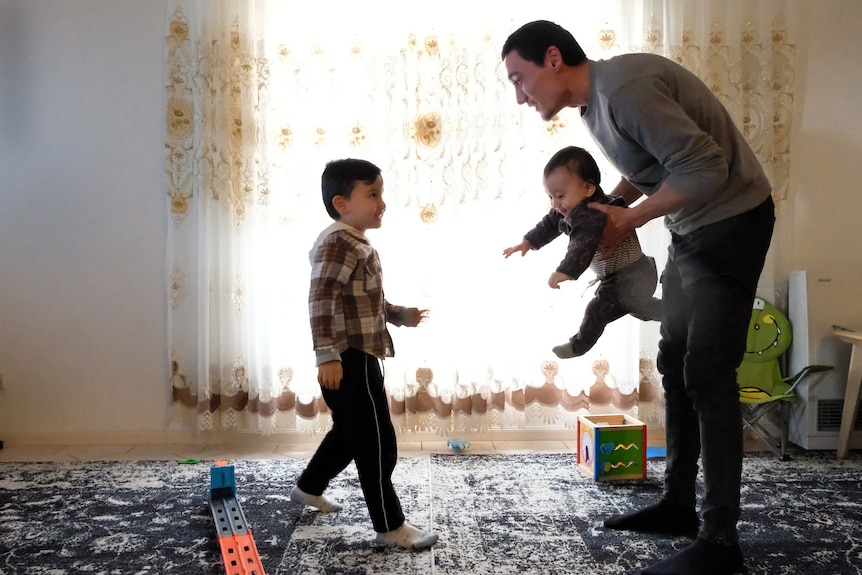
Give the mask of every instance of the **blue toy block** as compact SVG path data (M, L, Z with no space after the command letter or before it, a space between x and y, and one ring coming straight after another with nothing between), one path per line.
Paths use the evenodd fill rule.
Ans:
M224 463L216 463L211 468L211 496L217 493L221 495L228 492L233 496L236 496L236 486L234 466Z

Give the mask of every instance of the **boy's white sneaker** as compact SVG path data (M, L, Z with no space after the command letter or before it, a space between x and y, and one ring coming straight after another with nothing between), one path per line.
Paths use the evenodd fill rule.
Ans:
M436 533L423 531L405 522L398 528L394 530L376 535L376 541L378 544L399 546L406 549L421 550L427 549L434 545L438 540L438 536Z
M290 490L290 497L291 501L312 507L323 513L339 512L343 507L341 504L322 495L317 496L306 493L296 486Z

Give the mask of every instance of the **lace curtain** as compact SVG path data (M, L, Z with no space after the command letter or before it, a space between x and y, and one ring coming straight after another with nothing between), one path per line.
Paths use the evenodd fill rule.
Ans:
M516 105L498 54L507 34L528 20L550 17L573 32L593 60L638 50L664 54L698 73L726 103L767 168L779 201L786 195L789 132L793 103L794 58L786 3L676 1L560 2L539 11L525 6L502 15L446 0L426 13L388 5L290 7L284 2L188 0L169 5L167 21L166 171L170 227L167 242L172 405L171 427L216 431L325 431L330 420L318 389L307 316L308 252L318 232L330 222L321 203L319 176L327 160L360 156L382 167L388 208L382 228L368 235L382 257L387 298L394 303L431 309L431 319L417 328L392 328L397 355L384 364L394 424L403 433L573 427L580 413L627 412L657 427L663 424L662 397L655 362L659 324L626 317L610 325L597 345L584 357L560 361L549 350L575 333L591 293L589 273L552 291L545 281L566 251L563 239L527 256L503 260L502 249L515 243L548 210L540 173L550 154L565 145L578 144L594 152L609 190L619 177L594 147L573 109L544 124L535 112ZM663 266L668 237L659 221L639 230L644 249Z

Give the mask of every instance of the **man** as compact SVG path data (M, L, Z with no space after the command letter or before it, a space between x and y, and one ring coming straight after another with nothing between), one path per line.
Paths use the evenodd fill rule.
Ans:
M751 309L773 230L774 214L770 185L756 157L724 107L699 78L668 59L652 54L626 54L602 61L589 61L572 34L548 20L529 22L511 34L503 46L502 57L519 103L534 107L544 120L550 120L566 107L576 107L595 142L623 176L611 194L624 197L630 208L590 204L609 216L601 241L610 255L633 230L660 216L672 235L666 267L662 275L663 313L657 365L665 388L667 455L662 499L648 508L604 520L607 528L673 535L698 534L693 543L677 554L642 570L642 575L730 575L746 571L736 529L739 517L743 444L736 369L742 360ZM697 516L695 488L699 456L703 466L705 494L701 506L702 526ZM630 205L643 194L642 202Z

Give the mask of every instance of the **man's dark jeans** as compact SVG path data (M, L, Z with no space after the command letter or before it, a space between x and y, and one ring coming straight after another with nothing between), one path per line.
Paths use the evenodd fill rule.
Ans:
M685 235L673 234L666 267L662 277L663 317L657 367L662 374L666 400L666 429L667 455L663 498L669 502L694 508L696 504L695 488L699 455L703 466L705 496L702 505L703 524L699 536L713 542L732 544L739 542L736 525L739 519L743 444L741 416L736 371L743 357L757 283L765 261L774 225L774 205L771 198L749 212L704 227Z

